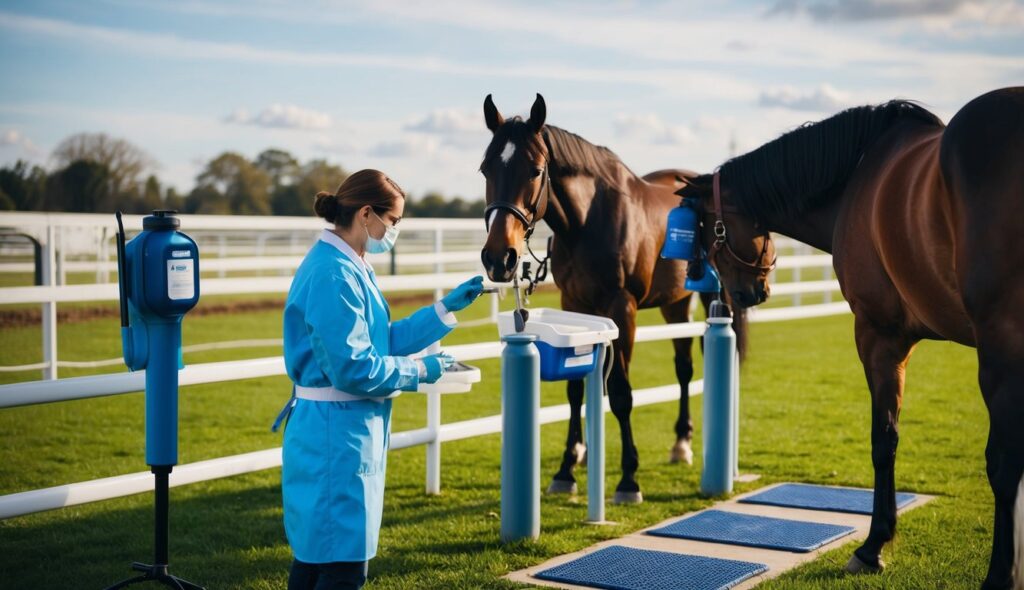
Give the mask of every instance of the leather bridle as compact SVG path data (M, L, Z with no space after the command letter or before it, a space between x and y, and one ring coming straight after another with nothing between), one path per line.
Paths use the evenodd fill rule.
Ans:
M771 238L770 232L764 231L764 238L761 252L753 262L746 261L734 252L728 241L728 234L724 219L724 211L736 213L740 212L735 206L723 206L721 197L720 182L720 173L716 171L713 177L713 207L712 212L716 218L713 229L714 237L709 258L714 261L719 253L726 252L743 271L758 275L766 275L776 267L777 255L768 265L761 263L766 255Z
M490 216L493 211L504 211L511 214L523 224L526 229L524 240L529 240L535 228L538 221L544 217L550 197L550 181L547 161L542 171L542 180L538 193L531 199L532 203L527 205L524 209L510 202L504 201L496 201L487 205L484 212L485 227L486 231L490 232Z

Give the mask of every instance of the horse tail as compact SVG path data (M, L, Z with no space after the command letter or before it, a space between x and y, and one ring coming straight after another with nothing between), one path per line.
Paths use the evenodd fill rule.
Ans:
M1024 473L1021 478L1017 491L1014 509L1014 555L1013 578L1013 590L1024 590Z

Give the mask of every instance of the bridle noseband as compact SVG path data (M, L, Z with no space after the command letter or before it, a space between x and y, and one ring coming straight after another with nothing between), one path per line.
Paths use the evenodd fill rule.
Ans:
M714 261L719 253L724 251L739 265L740 269L746 272L760 275L770 273L776 266L777 256L767 265L761 263L767 253L767 249L771 239L770 232L765 230L763 243L761 252L753 262L749 262L741 258L733 251L728 242L728 235L724 219L724 212L727 210L734 213L739 213L739 209L733 206L723 206L721 197L720 182L720 173L716 171L713 177L713 207L712 211L715 216L715 223L713 228L714 238L709 259Z
M486 231L490 232L490 216L493 211L506 211L518 219L526 227L525 239L528 240L533 233L538 221L544 217L549 200L550 189L550 179L548 169L548 164L546 160L542 173L542 181L537 195L532 199L533 203L527 206L525 211L516 205L506 201L496 201L486 206L484 213L485 227Z

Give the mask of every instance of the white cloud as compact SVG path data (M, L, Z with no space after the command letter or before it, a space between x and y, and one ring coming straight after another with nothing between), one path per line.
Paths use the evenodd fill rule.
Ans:
M438 150L438 141L433 138L418 136L406 136L397 140L380 142L372 146L368 151L368 156L384 158L419 158L433 155Z
M798 14L805 13L818 21L847 20L853 21L866 20L877 20L938 15L942 16L955 14L965 5L973 3L965 0L778 0L769 12L776 14Z
M759 106L766 107L775 107L799 111L832 112L851 105L850 96L826 84L822 85L810 91L801 91L792 87L785 87L773 90L763 91L760 95L758 101Z
M341 155L347 155L359 153L361 151L356 143L346 138L339 138L322 136L314 139L312 144L314 149L322 152Z
M617 138L638 140L661 145L681 145L692 142L695 138L695 134L690 127L683 125L671 125L665 122L658 116L652 113L644 114L618 114L613 121L613 128Z
M327 114L289 104L274 104L251 116L247 109L243 108L238 109L223 120L228 123L258 126L272 128L301 129L325 129L332 126L332 118Z
M404 126L404 130L445 135L456 133L474 133L486 131L482 113L473 113L463 110L451 108L445 109L436 109L424 117Z
M25 155L34 158L42 156L42 151L28 138L23 135L20 131L13 129L8 129L0 133L0 146L17 149Z

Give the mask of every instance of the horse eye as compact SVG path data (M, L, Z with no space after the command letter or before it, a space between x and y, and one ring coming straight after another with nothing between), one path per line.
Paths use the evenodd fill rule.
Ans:
M536 178L542 174L543 170L542 168L535 168L535 169L531 171L531 178Z

